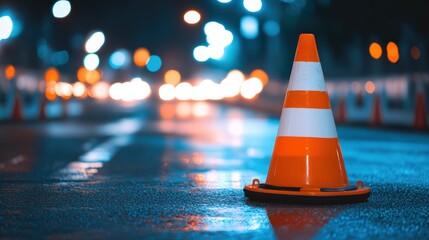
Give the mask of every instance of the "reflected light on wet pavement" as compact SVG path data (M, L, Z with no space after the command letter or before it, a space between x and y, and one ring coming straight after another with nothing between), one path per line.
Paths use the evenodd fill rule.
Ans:
M143 108L126 117L101 122L91 118L72 121L58 121L25 125L22 129L12 126L0 140L8 146L19 142L26 147L19 150L10 148L1 152L0 173L0 196L2 207L0 219L11 219L8 225L0 224L0 230L6 237L21 236L31 237L44 236L54 238L142 238L168 239L174 238L289 239L407 238L409 234L423 237L427 234L429 169L426 161L429 155L428 135L394 131L347 127L337 127L350 183L362 178L375 190L367 203L344 205L312 206L276 204L253 202L245 198L242 189L255 178L265 180L278 127L278 119L236 107L228 107L212 103L186 102L165 102L154 108ZM50 228L40 228L41 224Z

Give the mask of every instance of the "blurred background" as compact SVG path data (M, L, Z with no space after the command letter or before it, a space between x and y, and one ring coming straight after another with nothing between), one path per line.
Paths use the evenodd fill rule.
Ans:
M96 103L111 106L113 102L120 107L131 108L145 102L219 102L247 106L279 115L292 64L299 33L314 33L334 112L338 123L369 123L374 125L413 126L423 130L427 125L425 93L428 89L429 19L426 9L426 2L422 0L410 2L403 0L387 1L283 0L253 0L121 1L23 1L1 0L0 8L0 118L4 120L30 120L63 116L79 116L85 113L86 106Z
M428 239L429 214L429 142L427 114L429 83L429 8L426 0L355 1L333 0L139 0L104 1L98 0L0 0L0 238L103 239L107 238L202 239L212 238L239 239L331 239L337 237L375 239ZM270 163L298 39L301 33L314 33L316 40L350 185L369 186L374 190L368 202L359 204L320 206L282 205L252 202L243 195L243 187L257 177L264 183ZM313 159L309 150L305 160Z

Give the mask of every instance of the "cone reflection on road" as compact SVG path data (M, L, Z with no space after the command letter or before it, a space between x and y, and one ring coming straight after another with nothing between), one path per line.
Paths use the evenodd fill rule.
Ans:
M266 181L263 185L256 178L252 184L245 186L244 191L247 197L258 200L293 202L320 203L345 202L358 202L367 200L371 190L360 181L354 187L349 184L337 135L336 128L315 41L314 34L301 34L299 40L288 87L282 112L277 136Z
M277 238L280 239L311 239L333 218L337 216L342 210L338 208L318 207L303 207L281 208L277 206L266 206L265 209L269 220Z

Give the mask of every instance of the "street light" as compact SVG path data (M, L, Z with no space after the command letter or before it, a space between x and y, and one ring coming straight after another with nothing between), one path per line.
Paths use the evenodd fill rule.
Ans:
M188 10L184 15L184 21L189 24L195 24L199 22L201 18L201 17L200 13L194 10Z
M71 5L69 1L65 0L61 0L59 1L58 1L53 5L52 10L53 16L56 18L63 18L67 16L68 16L71 11Z
M4 16L0 17L0 41L4 39L4 40L9 38L12 32L13 28L13 22L10 16Z
M261 10L262 6L262 1L260 0L243 0L243 5L246 10L250 12L257 12Z

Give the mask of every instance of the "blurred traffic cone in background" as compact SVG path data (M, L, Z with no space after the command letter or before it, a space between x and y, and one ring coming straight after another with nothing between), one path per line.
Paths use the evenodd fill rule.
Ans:
M345 123L346 121L346 101L345 97L340 97L339 101L338 102L337 112L336 117L336 122L339 123Z
M370 123L372 126L380 126L382 122L381 111L381 100L379 95L375 93L374 92L373 103L373 107L372 114L371 118Z
M11 117L14 122L19 122L23 120L22 106L20 105L22 104L20 98L17 91L15 94L13 106L12 115Z
M39 116L39 120L46 120L46 100L45 96L42 96L40 101Z
M263 185L258 179L254 179L252 184L246 185L244 189L245 196L255 200L308 203L345 203L366 201L370 194L370 188L364 187L362 181L358 181L354 187L349 184L337 135L336 128L315 41L314 34L301 34L299 39L290 79L282 112L277 136L266 181Z
M415 107L414 125L414 129L419 130L423 130L427 128L427 114L425 100L425 95L424 91L423 84L420 80L417 86L417 97Z

